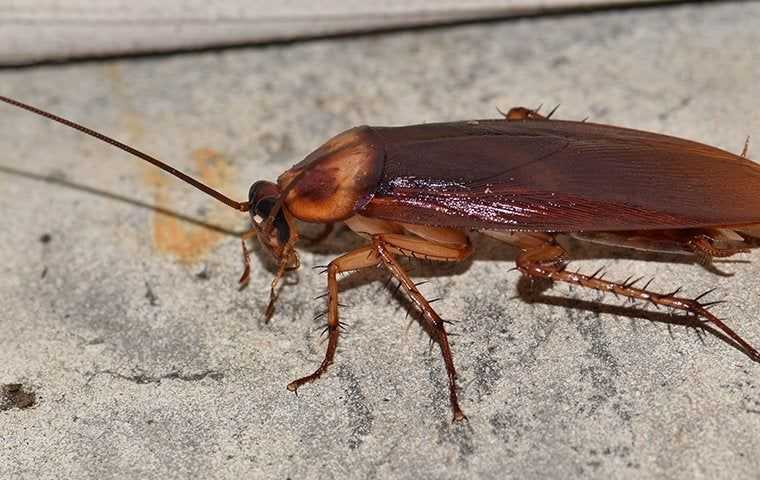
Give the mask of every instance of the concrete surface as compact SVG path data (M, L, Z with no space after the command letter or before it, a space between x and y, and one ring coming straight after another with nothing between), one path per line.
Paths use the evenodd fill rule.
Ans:
M381 2L368 2L364 0L321 0L317 2L306 0L229 0L222 2L167 0L160 2L149 0L26 0L0 0L0 65L15 65L77 57L132 54L278 41L317 36L502 17L619 4L656 3L668 0L385 0Z
M476 259L462 265L419 268L416 275L433 279L424 289L445 317L460 320L453 346L468 424L451 425L442 364L415 323L407 329L402 300L385 287L377 271L356 275L342 282L349 332L327 377L293 395L285 383L316 368L324 352L314 320L325 279L312 269L360 242L344 230L316 249L304 249L297 285L286 286L271 325L261 324L272 267L257 255L250 288L237 290L241 264L238 238L223 231L245 229L246 218L105 145L21 111L2 106L0 136L0 269L0 384L0 478L757 478L760 471L760 367L715 335L698 336L665 312L646 312L608 297L600 308L597 295L560 286L533 293L512 268L513 253L489 239L479 239ZM393 124L496 116L495 106L563 104L558 115L668 132L739 151L747 135L760 133L760 30L760 4L722 4L544 19L199 55L0 71L1 92L71 117L164 158L242 199L254 179L271 179L336 132L360 123ZM724 278L691 263L572 244L585 272L607 264L609 277L623 279L632 273L656 276L655 287L664 290L682 283L691 295L713 286L731 302L716 311L751 342L760 345L760 304L758 296L756 253L719 267L736 275ZM219 228L206 228L160 211L164 208Z

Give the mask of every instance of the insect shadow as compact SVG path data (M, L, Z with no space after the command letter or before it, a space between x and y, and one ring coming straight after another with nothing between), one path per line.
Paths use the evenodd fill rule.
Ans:
M0 165L0 173L24 178L83 192L93 195L135 206L139 208L151 210L177 219L185 222L227 235L236 236L240 236L243 232L233 230L217 225L168 209L129 197L71 181L63 177L52 174L42 174L30 172L6 166Z

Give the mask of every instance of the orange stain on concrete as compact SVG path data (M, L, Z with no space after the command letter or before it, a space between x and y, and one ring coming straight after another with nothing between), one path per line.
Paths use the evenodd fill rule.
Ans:
M224 235L201 226L189 224L169 215L156 212L152 219L153 245L158 251L174 256L182 262L189 264L199 261L218 243L224 239ZM234 176L233 169L223 155L209 148L199 148L192 153L196 168L192 174L200 180L216 189L229 192L228 183ZM175 211L183 211L182 206L170 198L180 183L177 179L152 167L146 173L146 181L155 188L155 202L157 206ZM239 222L239 216L231 209L208 197L208 209L204 219L214 224L227 224L232 216Z

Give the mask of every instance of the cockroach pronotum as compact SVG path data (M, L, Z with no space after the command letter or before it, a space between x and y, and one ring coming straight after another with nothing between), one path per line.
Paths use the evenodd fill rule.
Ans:
M295 245L299 238L296 220L327 225L342 222L369 243L334 259L327 265L327 348L322 364L312 373L287 384L290 392L320 377L333 362L342 324L339 319L337 274L372 267L384 268L399 282L420 315L420 320L440 348L447 372L450 402L454 421L466 419L457 398L456 375L445 324L398 261L401 256L437 261L461 261L473 253L469 232L479 232L519 249L515 267L525 276L581 286L682 311L721 331L754 361L760 361L760 353L707 309L713 302L702 302L706 292L694 298L679 296L679 291L657 294L639 279L612 282L597 274L574 273L566 268L568 255L556 238L562 234L586 241L645 251L692 254L705 263L716 257L728 257L760 245L760 167L746 157L747 143L740 155L692 141L654 133L582 121L559 121L524 107L513 108L498 119L392 127L356 127L335 136L272 182L259 180L251 186L247 201L236 201L151 156L83 126L15 100L0 96L0 100L86 133L149 162L241 212L249 212L252 228L242 236L244 266L243 283L249 279L250 263L246 241L255 235L279 266L271 286L267 315L271 314L283 276L300 265Z

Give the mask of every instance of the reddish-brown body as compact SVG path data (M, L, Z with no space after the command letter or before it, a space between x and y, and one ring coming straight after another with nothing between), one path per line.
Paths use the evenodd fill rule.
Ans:
M717 327L756 361L760 361L760 353L707 310L710 304L700 303L705 294L692 298L654 292L634 281L617 282L565 270L568 255L555 239L561 233L584 240L643 250L691 253L704 262L742 252L757 246L760 229L760 167L741 155L679 138L606 125L554 120L522 107L511 109L502 119L394 127L357 127L336 136L279 177L277 184L263 181L252 184L247 202L237 202L152 157L77 124L0 95L0 100L52 119L117 146L169 172L238 210L250 212L253 229L243 237L245 269L241 282L248 281L249 261L245 240L255 235L280 263L272 287L267 315L271 314L281 278L299 264L294 247L299 238L295 220L328 224L339 221L369 240L367 245L337 257L327 267L327 353L318 370L287 385L293 391L323 374L334 358L340 331L337 274L369 267L383 267L397 279L421 315L421 321L441 349L448 376L450 399L455 421L465 418L457 400L456 375L444 323L396 259L400 256L446 261L464 260L473 250L467 233L476 230L518 248L517 267L524 275L564 282L681 310Z
M537 120L488 120L395 127L358 127L338 135L279 178L280 190L306 168L312 170L297 183L285 202L291 214L304 221L340 221L354 214L394 221L469 229L499 229L562 232L585 231L656 230L760 223L760 167L752 161L717 148L669 136L593 123ZM348 214L342 202L321 205L318 216L301 206L312 199L330 199L337 188L352 191L353 210ZM356 183L349 173L359 172Z

